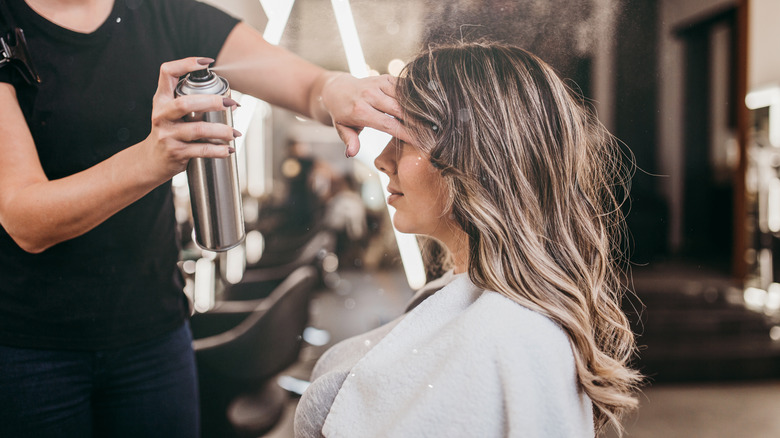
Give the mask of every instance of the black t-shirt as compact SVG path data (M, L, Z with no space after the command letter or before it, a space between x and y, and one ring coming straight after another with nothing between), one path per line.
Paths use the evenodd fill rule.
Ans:
M31 57L43 82L36 87L28 86L11 67L0 68L0 81L13 83L24 115L31 131L46 175L53 180L77 173L146 138L151 128L152 101L162 63L190 56L215 57L238 20L210 6L191 0L116 0L112 12L103 25L91 34L76 33L58 26L38 15L22 0L6 0L15 22L24 30ZM178 246L170 183L166 183L87 233L37 254L24 253L0 226L0 344L36 348L95 349L119 347L149 339L181 325L188 313L177 266Z

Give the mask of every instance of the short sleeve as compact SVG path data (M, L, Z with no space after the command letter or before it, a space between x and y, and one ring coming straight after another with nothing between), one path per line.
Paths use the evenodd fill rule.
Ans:
M161 9L161 13L168 25L178 58L196 56L216 58L227 37L239 20L225 12L211 5L196 0L166 0L164 1L155 1Z

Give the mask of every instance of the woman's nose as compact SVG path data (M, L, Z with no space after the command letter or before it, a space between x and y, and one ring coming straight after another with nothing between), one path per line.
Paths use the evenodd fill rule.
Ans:
M397 140L393 138L387 145L380 154L376 158L374 162L376 168L380 171L389 175L392 173L393 166L392 153L391 151L395 150L394 144Z

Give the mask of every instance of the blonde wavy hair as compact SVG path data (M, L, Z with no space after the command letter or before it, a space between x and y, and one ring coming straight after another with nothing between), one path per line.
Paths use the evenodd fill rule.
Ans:
M622 434L620 416L639 405L635 393L642 377L630 367L636 341L619 303L626 289L622 275L627 267L621 237L625 227L621 207L626 198L633 165L631 157L602 125L585 101L567 87L550 66L525 50L504 44L480 42L433 46L405 67L395 89L408 129L447 183L452 217L469 237L468 275L476 286L500 293L530 309L546 315L563 328L571 340L579 383L593 403L596 433L601 434L610 423Z

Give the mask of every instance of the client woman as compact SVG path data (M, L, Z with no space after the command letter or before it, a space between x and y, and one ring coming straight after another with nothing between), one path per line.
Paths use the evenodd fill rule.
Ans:
M390 177L388 203L395 207L394 226L402 232L429 236L441 242L451 252L453 268L447 285L396 320L373 331L337 344L320 359L296 412L296 436L590 437L603 432L609 423L620 431L619 417L638 404L633 394L641 376L627 365L635 349L634 338L619 304L623 289L620 279L618 233L623 228L621 202L625 199L630 170L615 141L580 98L571 92L548 65L522 49L496 44L474 43L433 48L410 63L398 82L396 92L412 142L392 141L376 160L376 167Z

